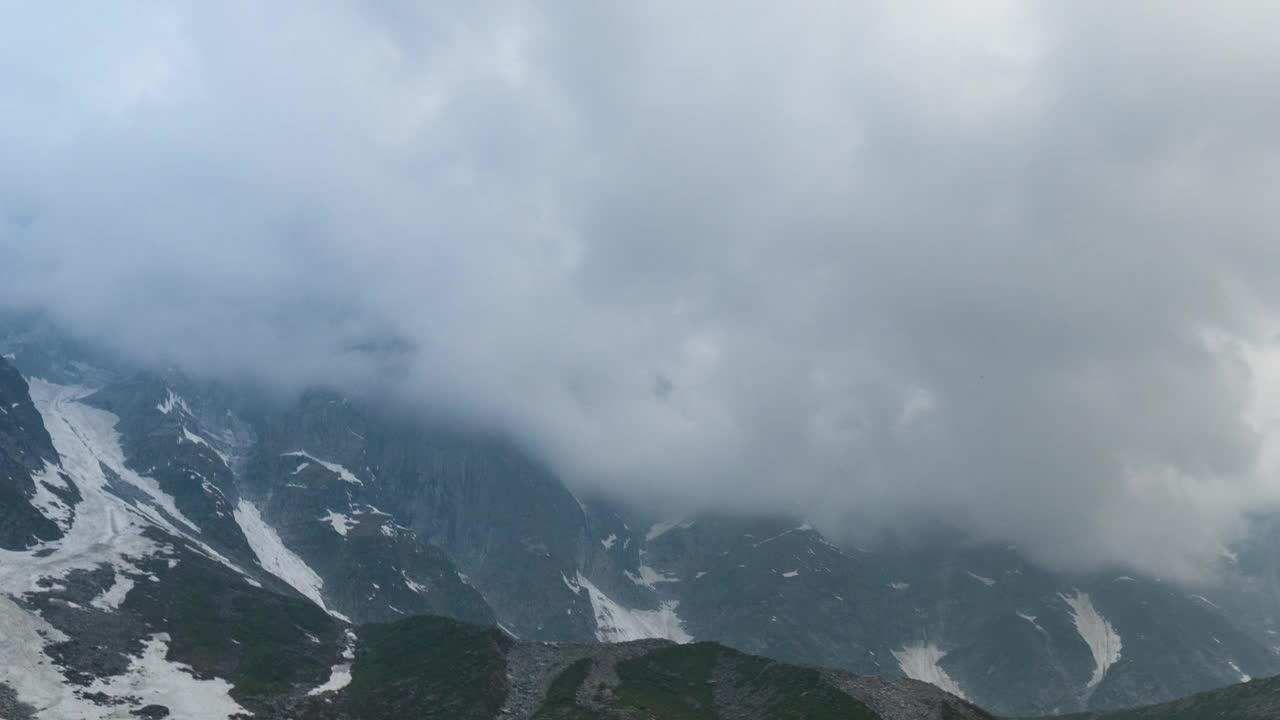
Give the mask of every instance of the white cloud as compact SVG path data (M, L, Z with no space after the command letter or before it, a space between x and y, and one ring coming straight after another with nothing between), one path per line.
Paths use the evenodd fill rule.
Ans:
M1261 478L1273 464L1255 420L1269 381L1202 340L1207 333L1262 349L1278 303L1274 140L1276 51L1261 35L1261 6L1239 16L1189 2L1119 9L1110 3L916 3L807 3L483 4L203 3L80 5L73 11L14 5L0 11L11 38L0 54L0 304L41 306L70 327L140 356L222 375L245 373L283 386L322 381L358 386L387 371L422 402L512 430L571 480L648 499L815 512L830 528L945 519L982 538L1014 542L1051 564L1128 562L1162 572L1191 575L1245 507L1272 496Z

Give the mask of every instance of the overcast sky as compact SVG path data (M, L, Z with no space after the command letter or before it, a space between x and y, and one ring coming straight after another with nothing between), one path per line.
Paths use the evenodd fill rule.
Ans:
M835 535L951 522L977 539L1014 543L1048 565L1076 570L1121 564L1170 576L1193 576L1215 559L1248 510L1270 507L1278 493L1280 258L1280 94L1279 5L1259 2L689 2L130 2L0 3L0 304L43 308L69 327L150 361L177 362L199 373L247 373L287 387L324 380L357 389L385 364L351 348L396 340L406 392L424 404L511 430L574 484L668 505L803 512Z

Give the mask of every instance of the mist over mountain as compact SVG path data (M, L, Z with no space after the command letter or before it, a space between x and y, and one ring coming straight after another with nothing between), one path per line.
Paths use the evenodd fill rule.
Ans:
M417 411L514 438L578 490L672 512L783 513L805 517L830 536L855 541L947 525L973 541L1013 544L1044 566L1075 572L1122 566L1177 579L1203 579L1254 512L1276 506L1278 244L1273 206L1276 49L1267 31L1280 11L1255 3L1224 12L1212 4L988 3L936 3L666 3L585 8L575 3L192 3L0 7L0 306L43 314L59 327L142 365L262 385L285 397L320 383L358 395L388 390Z

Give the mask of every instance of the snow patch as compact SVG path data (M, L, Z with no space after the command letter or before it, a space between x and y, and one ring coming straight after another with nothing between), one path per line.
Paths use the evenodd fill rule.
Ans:
M216 454L226 467L231 468L230 458L220 451L199 435L193 433L184 426L182 430L183 435L182 439L197 445L202 445Z
M946 654L933 643L915 643L893 651L892 654L897 661L902 672L907 677L929 683L962 699L968 699L957 682L949 676L939 664Z
M111 586L102 593L90 601L90 605L97 608L110 611L119 608L135 584L134 580L117 569Z
M166 399L156 406L157 410L166 415L170 414L175 408L179 408L184 411L190 416L192 413L189 407L183 399L169 390Z
M1096 687L1104 677L1108 669L1120 659L1122 644L1120 636L1109 622L1099 614L1094 607L1088 594L1078 591L1072 595L1060 594L1061 598L1070 606L1073 620L1079 634L1088 646L1095 662L1095 667L1091 678L1087 684L1088 689Z
M346 482L358 485L363 485L363 482L347 469L341 465L320 460L304 451L283 452L282 457L302 457L316 463L337 475Z
M308 692L308 696L313 696L344 689L351 681L351 663L341 663L332 667L329 679L322 685L315 688Z
M641 564L638 568L639 575L637 575L629 571L624 571L624 575L636 585L652 588L657 584L678 582L681 580L676 576L667 574L646 565Z
M99 679L85 689L89 693L101 692L110 695L135 697L135 709L152 703L167 706L174 718L227 718L239 714L248 714L247 710L238 705L230 696L231 684L219 678L197 679L189 667L166 659L170 637L164 633L154 635L144 643L143 655L133 660L123 676ZM114 708L99 708L100 715L85 714L79 717L118 717Z
M1239 677L1239 681L1243 683L1251 682L1252 678L1251 676L1243 672L1239 666L1233 660L1228 660L1227 662L1230 667Z
M19 700L37 708L36 717L42 720L68 719L103 720L134 717L132 712L148 704L161 704L169 708L173 717L201 720L222 720L248 712L230 697L231 685L222 679L197 679L187 666L166 660L169 638L168 634L155 634L144 642L142 655L132 659L126 672L119 676L97 679L86 688L68 684L44 651L46 644L66 640L64 635L37 616L21 608L4 595L0 595L0 654L5 660L0 666L0 681L13 688ZM121 701L120 705L99 705L81 696L89 693L103 693Z
M979 575L970 571L966 571L966 575L988 587L995 585L997 581L991 578Z
M113 414L78 402L90 392L80 387L56 385L36 378L29 381L31 398L60 457L61 471L74 480L82 498L63 537L24 551L0 551L0 588L15 596L41 591L40 582L48 578L59 578L76 569L91 570L107 564L118 573L138 573L135 561L161 552L167 546L146 537L143 531L153 526L188 544L190 548L244 575L244 571L192 534L200 529L177 509L172 497L164 493L154 479L140 475L127 466L116 425L119 419ZM132 486L136 500L126 501L112 490L112 482ZM67 487L58 474L47 467L41 478L52 486Z
M124 481L144 492L153 508L160 511L198 533L200 527L179 511L172 497L165 493L154 479L140 475L128 467L116 428L118 417L109 412L88 406L78 401L90 393L88 389L72 386L61 386L33 378L29 384L32 398L41 414L46 428L63 462L63 468L82 485L104 487L107 483L99 464L104 464ZM157 513L148 513L149 520L179 535L187 535L184 529L177 528Z
M796 532L804 530L803 526L800 527L789 529L760 541L753 543L751 547L758 547Z
M266 523L257 507L248 501L241 499L232 514L263 568L296 590L333 616L349 622L348 618L335 611L328 609L321 595L323 580L309 565L286 546L274 528Z
M66 483L59 475L59 468L55 465L46 462L45 468L37 475L32 477L35 487L35 492L29 503L48 519L54 521L64 533L71 527L74 514L72 508L63 500L50 490L50 486L65 490L69 489Z
M66 636L38 616L21 608L6 595L0 593L0 657L5 658L0 664L0 681L12 688L20 700L41 709L56 709L65 702L74 702L58 669L44 652L45 643L66 640ZM67 712L65 717L79 717L75 713Z
M330 676L325 683L309 691L307 696L314 696L343 689L351 682L352 677L351 670L354 657L354 647L356 639L354 632L347 630L345 638L345 642L342 657L347 661L332 666Z
M910 588L910 584L906 582L900 581L894 581L887 584L888 588L899 591L906 590Z
M678 601L662 602L657 610L642 610L625 608L607 596L579 572L573 581L562 575L565 584L578 595L585 590L591 603L597 627L596 636L600 642L618 642L654 638L668 639L678 643L692 642L693 638L684 629L682 621L677 614Z
M1037 616L1023 613L1021 612L1016 612L1017 616L1027 621L1043 634L1048 634L1044 628L1037 623Z
M326 515L319 518L320 521L329 523L335 532L344 537L346 537L351 529L359 524L349 516L329 510Z
M782 577L787 578L793 578L799 575L799 570L794 570L792 571L782 573Z
M1205 597L1201 595L1194 594L1189 596L1192 598L1198 600L1216 609L1220 609L1220 607Z
M417 593L423 594L429 591L427 587L416 582L409 578L405 572L402 569L400 573L405 584L409 589Z
M605 550L609 550L613 547L617 540L617 535L611 533L608 537L600 541Z
M653 524L646 533L645 541L651 541L665 534L676 527L686 528L692 526L693 522L677 519Z

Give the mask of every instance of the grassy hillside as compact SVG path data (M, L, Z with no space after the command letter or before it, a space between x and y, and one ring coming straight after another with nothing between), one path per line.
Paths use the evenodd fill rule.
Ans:
M465 720L495 717L506 696L506 668L504 656L512 641L495 628L468 625L437 617L417 617L395 623L367 626L360 635L365 648L357 657L347 695L353 716L369 720L391 720L408 717Z

